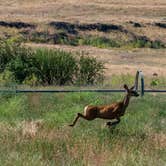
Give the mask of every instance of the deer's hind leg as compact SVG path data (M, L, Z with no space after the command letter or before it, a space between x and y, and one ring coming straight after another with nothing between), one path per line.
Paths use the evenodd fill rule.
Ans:
M75 119L72 124L68 125L72 127L76 124L76 123L80 116L79 117L79 113L78 113Z

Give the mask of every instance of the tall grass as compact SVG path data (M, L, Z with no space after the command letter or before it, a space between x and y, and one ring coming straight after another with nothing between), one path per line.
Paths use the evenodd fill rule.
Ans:
M62 51L57 51L45 49L39 49L35 51L36 64L38 65L34 66L37 68L37 76L42 83L43 84L49 85L54 84L59 85L63 85L67 83L72 83L74 82L74 78L77 70L77 62L74 56L70 53L69 53Z
M123 98L122 95L109 94L105 93L101 94L93 93L84 93L78 94L40 94L14 95L0 94L0 143L1 147L0 152L1 157L0 162L1 165L68 165L90 165L133 166L145 166L149 165L162 166L166 163L165 155L166 151L166 131L165 127L166 123L166 117L165 110L166 106L165 99L166 99L165 95L160 95L154 96L148 95L142 98L132 99L125 115L121 119L121 123L115 128L110 130L105 126L106 120L97 119L93 121L87 121L80 119L75 127L71 129L67 126L73 119L77 112L82 112L85 105L90 104L108 104Z

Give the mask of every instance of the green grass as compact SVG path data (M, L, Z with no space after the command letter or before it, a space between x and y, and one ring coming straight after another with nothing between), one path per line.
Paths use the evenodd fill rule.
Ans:
M112 75L110 79L105 78L104 85L102 86L109 88L111 87L113 89L118 89L122 86L124 82L129 85L133 85L133 80L135 77L133 75L129 74L125 74L115 75L116 74ZM144 76L145 88L146 89L165 89L166 82L166 78L163 76L154 76L148 77ZM140 84L140 79L139 82ZM140 90L140 87L139 88Z
M42 43L57 44L67 45L78 46L87 45L96 47L101 48L123 48L127 49L136 48L151 48L155 49L166 48L165 43L161 42L163 41L156 40L152 40L145 37L138 36L136 39L130 39L129 35L127 38L127 40L119 39L119 37L115 38L102 36L96 35L90 35L86 34L82 35L68 35L67 33L63 32L55 33L54 36L54 40L52 35L50 36L48 32L42 31L44 32L38 33L40 32L35 32L29 35L28 37L26 36L24 36L24 40L28 42ZM27 38L29 37L30 35L30 38Z
M136 166L147 166L149 165L162 166L166 164L166 127L166 109L166 95L156 95L158 96L146 95L145 97L132 99L125 115L121 120L121 122L115 129L109 130L105 125L106 120L97 119L93 121L86 121L81 118L73 129L67 126L74 118L77 112L82 112L83 108L88 104L107 104L119 100L124 97L119 94L111 94L105 93L101 94L95 93L73 93L71 94L17 94L19 95L3 94L0 95L0 156L0 165L60 165L75 166L89 165Z
M83 38L79 40L79 45L89 45L100 48L113 48L111 47L119 48L120 46L120 44L116 41L115 40L104 37L92 36L86 36L88 37L83 37Z

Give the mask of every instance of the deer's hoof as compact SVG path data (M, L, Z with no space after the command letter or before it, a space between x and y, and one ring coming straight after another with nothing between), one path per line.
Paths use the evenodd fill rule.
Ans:
M106 124L109 128L112 124L111 122L107 122Z

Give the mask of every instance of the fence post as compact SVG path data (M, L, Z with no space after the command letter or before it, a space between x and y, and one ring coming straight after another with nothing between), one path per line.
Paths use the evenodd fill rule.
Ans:
M134 87L135 85L135 90L138 91L138 90L139 76L140 78L141 88L140 92L142 97L144 94L144 79L143 72L138 70L136 74L135 80L135 84Z

